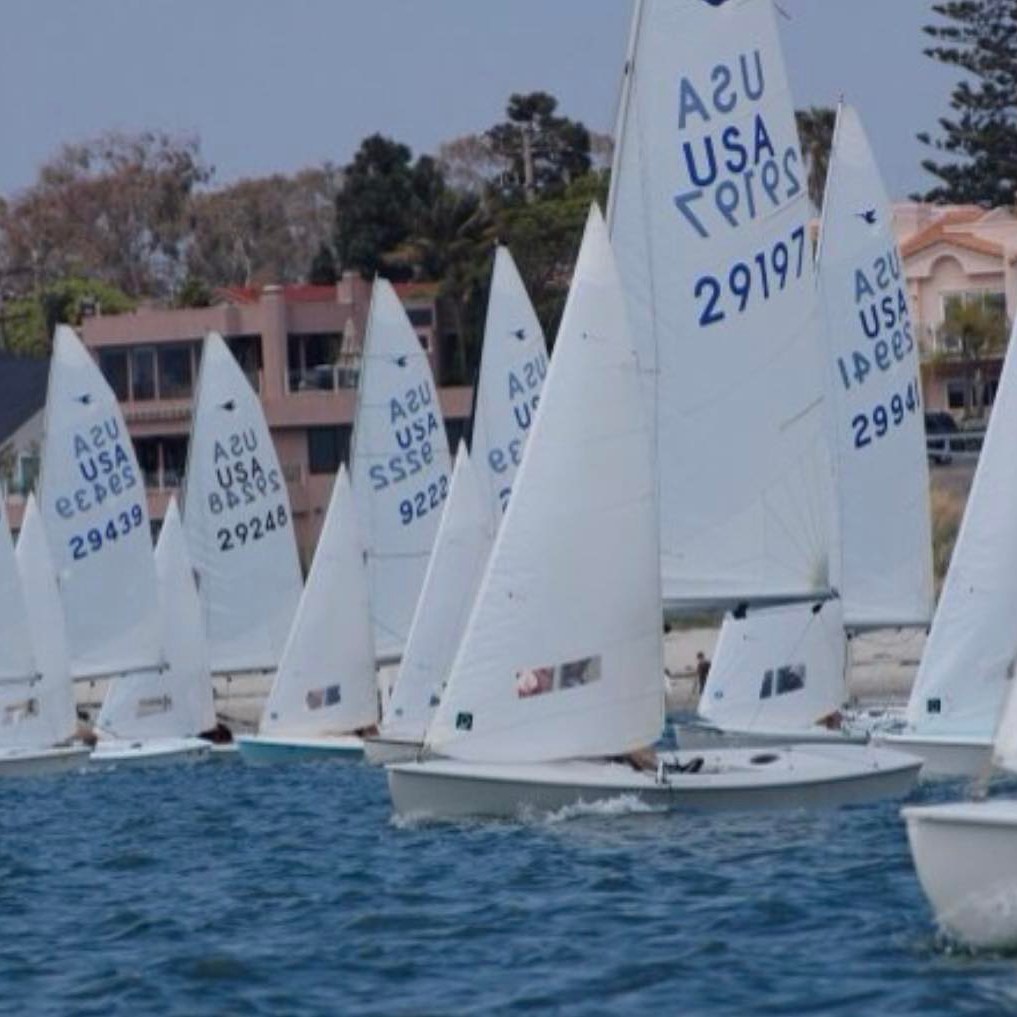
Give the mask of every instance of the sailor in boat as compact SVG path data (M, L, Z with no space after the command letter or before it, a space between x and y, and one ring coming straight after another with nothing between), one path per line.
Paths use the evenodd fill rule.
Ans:
M701 697L705 689L710 670L711 663L702 651L698 651L696 655L696 671L698 683L698 692Z

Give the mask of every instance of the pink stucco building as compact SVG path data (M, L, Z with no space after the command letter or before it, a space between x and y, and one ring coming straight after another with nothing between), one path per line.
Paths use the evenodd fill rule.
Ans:
M976 206L937 206L903 202L894 206L894 219L921 350L924 398L928 410L948 410L959 416L992 405L999 377L1004 349L997 350L974 363L964 363L958 341L943 326L951 302L978 302L1003 314L1011 324L1017 311L1017 218L1009 208L984 209Z
M214 330L222 334L259 393L287 481L301 554L306 564L310 559L339 463L348 460L362 345L370 298L370 284L350 273L334 286L294 285L222 290L209 308L163 310L146 308L130 314L87 317L79 331L121 401L147 484L152 519L161 519L170 495L178 490L184 475L192 403L203 335ZM435 285L408 284L396 286L440 384L444 347L456 338L444 330ZM440 398L450 436L455 440L469 416L472 392L468 387L440 387Z

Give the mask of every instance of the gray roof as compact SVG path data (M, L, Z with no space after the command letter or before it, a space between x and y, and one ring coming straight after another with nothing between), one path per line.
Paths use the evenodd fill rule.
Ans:
M46 358L26 357L0 352L0 443L4 442L29 419L44 407L50 360Z

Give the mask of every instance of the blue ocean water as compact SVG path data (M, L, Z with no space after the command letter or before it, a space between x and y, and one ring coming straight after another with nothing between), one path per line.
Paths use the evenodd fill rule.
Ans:
M708 816L649 813L620 805L531 822L409 825L392 821L383 772L362 765L321 763L254 769L234 760L143 771L99 772L0 784L0 1013L65 1015L394 1014L990 1014L1017 1011L1017 959L953 951L938 940L910 863L898 802L815 813ZM957 796L957 784L916 791L912 801Z

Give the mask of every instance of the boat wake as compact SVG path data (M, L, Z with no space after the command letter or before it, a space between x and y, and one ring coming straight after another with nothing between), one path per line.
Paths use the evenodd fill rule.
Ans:
M632 815L665 813L669 810L663 806L652 806L631 794L623 794L616 797L592 802L581 802L565 806L555 811L537 816L523 814L520 818L526 820L535 818L545 824L552 825L577 819L593 817L605 818Z

